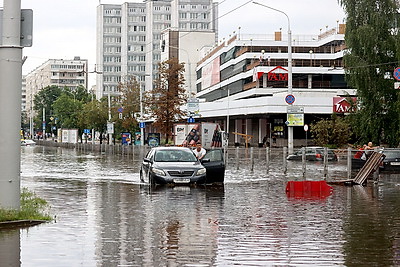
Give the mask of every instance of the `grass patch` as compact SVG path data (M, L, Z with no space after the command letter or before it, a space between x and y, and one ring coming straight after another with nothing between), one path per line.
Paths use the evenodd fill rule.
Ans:
M42 220L51 221L52 218L49 213L49 209L50 207L46 200L38 197L35 193L30 191L26 188L23 188L20 197L20 210L10 209L0 209L0 222L22 220Z

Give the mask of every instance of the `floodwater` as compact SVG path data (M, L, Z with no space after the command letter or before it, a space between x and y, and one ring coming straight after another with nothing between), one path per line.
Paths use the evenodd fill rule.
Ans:
M328 197L292 198L284 194L287 180L301 180L301 163L290 163L288 174L282 174L282 156L272 157L269 168L260 156L252 172L244 156L238 165L234 154L230 156L224 187L158 187L152 188L140 183L138 172L139 160L143 155L130 156L95 154L84 154L74 150L36 146L38 147L22 147L21 185L35 192L50 203L55 221L24 229L0 231L0 266L207 266L395 266L400 264L400 175L381 175L378 184L369 182L367 187L355 186L351 187L333 186L333 193ZM318 163L308 164L306 179L320 179L323 167ZM344 165L340 161L329 166L332 176L346 176Z

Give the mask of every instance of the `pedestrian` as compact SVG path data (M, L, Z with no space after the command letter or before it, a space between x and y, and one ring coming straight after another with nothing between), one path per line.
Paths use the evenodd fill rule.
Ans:
M199 141L196 145L196 147L193 151L193 152L198 159L200 160L205 156L206 152L207 151L203 148L201 143Z
M372 142L368 142L367 146L365 148L365 153L368 158L372 153L375 148L378 148L378 146L373 146L373 143Z

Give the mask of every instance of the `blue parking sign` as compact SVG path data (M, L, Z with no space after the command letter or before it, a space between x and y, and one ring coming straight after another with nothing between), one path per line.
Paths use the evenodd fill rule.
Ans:
M189 117L188 119L188 123L194 123L195 121L195 119L193 117Z
M139 122L139 127L141 128L145 128L145 122Z

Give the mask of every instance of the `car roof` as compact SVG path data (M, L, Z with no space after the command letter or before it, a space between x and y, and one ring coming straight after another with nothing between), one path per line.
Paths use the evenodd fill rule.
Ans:
M151 149L157 151L162 150L180 150L184 151L191 150L191 148L185 147L171 146L168 146L164 147L155 147Z

